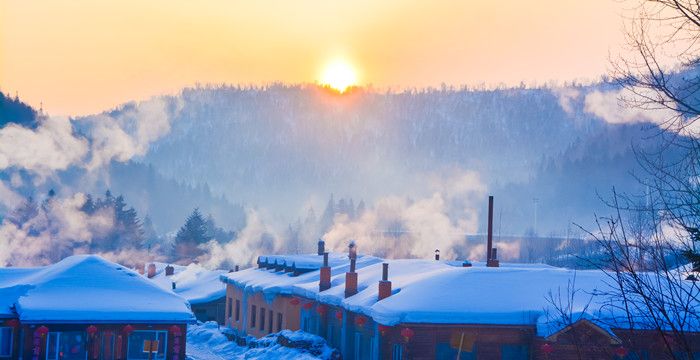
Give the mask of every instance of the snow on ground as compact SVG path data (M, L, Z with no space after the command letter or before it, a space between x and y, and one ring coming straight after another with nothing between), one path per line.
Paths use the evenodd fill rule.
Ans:
M260 339L249 338L249 346L239 346L220 330L218 324L214 322L208 322L189 326L187 340L187 360L239 360L248 359L252 360L291 359L313 360L324 359L331 359L333 355L333 349L327 346L324 340L320 337L299 331L284 330L276 334L272 334Z

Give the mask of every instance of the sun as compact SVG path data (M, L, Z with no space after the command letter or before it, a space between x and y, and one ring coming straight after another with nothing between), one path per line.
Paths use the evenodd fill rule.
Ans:
M357 75L355 70L347 61L337 60L328 64L323 71L321 75L320 84L330 87L343 94L348 88L357 84Z

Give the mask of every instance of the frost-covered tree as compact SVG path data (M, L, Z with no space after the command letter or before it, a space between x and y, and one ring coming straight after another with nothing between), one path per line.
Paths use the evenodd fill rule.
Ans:
M178 231L175 238L175 252L176 260L185 262L193 260L200 256L203 252L200 247L211 239L208 234L206 222L198 208L195 208L185 221L185 223Z

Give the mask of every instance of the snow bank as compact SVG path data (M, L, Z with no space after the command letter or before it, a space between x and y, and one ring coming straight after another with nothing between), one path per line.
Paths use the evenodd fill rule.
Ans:
M249 338L248 346L239 346L220 331L218 326L214 321L188 327L187 348L188 357L194 360L247 359L263 360L272 359L303 359L312 360L337 358L338 352L328 346L325 341L320 337L300 331L293 331L285 330L279 333L272 334L260 339Z

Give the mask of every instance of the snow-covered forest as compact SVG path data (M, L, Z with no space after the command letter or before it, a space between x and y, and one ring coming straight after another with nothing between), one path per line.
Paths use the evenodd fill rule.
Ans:
M145 249L156 239L172 250L176 234L195 207L230 235L231 247L225 239L214 242L195 241L214 267L227 263L248 263L254 258L248 253L262 244L269 250L310 251L318 237L325 236L330 246L341 247L353 238L369 250L395 256L426 256L438 245L451 256L479 257L480 248L472 248L466 236L484 232L485 195L492 194L497 198L496 233L504 238L505 259L521 259L533 246L519 246L523 238L545 237L568 243L582 235L576 224L586 225L607 209L601 199L614 187L632 193L644 192L632 174L636 169L635 146L653 147L656 125L652 115L626 114L616 102L620 91L609 83L551 88L457 89L447 88L390 92L359 88L341 96L318 86L274 84L262 87L204 86L184 89L179 94L125 104L102 114L70 119L68 138L87 148L62 166L27 164L16 158L1 175L5 191L25 200L3 201L6 216L30 197L41 203L52 188L60 198L72 198L76 193L101 195L109 190L120 196L137 212L140 227L146 218L151 239L141 238ZM0 131L17 130L20 125L29 136L41 136L43 128L58 120L21 107L21 100L3 97L3 108L11 124ZM387 254L388 247L399 249Z

